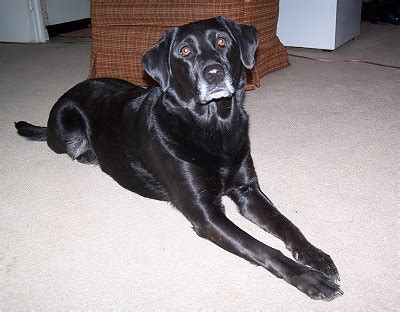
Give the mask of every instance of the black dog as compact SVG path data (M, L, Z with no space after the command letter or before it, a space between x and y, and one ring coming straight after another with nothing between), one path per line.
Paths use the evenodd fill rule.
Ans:
M254 64L254 56L258 43L258 33L254 27L234 23L223 16L174 28L166 32L161 40L143 56L143 64L146 70L161 86L145 89L119 79L94 79L85 81L72 88L59 99L50 112L47 128L34 126L22 121L15 123L19 134L31 140L46 140L50 148L57 153L65 153L82 163L97 164L122 186L143 196L173 203L192 224L196 234L253 263L264 267L278 277L283 279L314 299L331 300L342 293L337 283L339 274L330 256L313 246L291 222L280 213L260 189L250 153L248 130L248 117L243 108L244 89L246 78L245 68L250 69ZM224 195L229 196L237 205L241 214L265 230L282 240L298 262L289 259L280 252L260 242L233 224L225 215L221 200Z

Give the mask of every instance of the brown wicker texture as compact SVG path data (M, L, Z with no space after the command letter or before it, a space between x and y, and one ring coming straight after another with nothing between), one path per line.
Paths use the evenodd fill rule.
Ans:
M280 69L289 65L287 52L276 36L276 29L279 7L279 0L212 1L194 0L181 0L173 1L149 0L145 2L132 0L91 0L91 16L93 28L93 42L91 54L91 63L89 77L111 77L124 79L141 86L149 86L155 82L144 71L141 63L142 55L158 41L165 29L195 21L223 15L237 22L253 25L259 30L260 41L256 56L256 64L248 75L247 89L253 89L260 84L260 78L269 73Z

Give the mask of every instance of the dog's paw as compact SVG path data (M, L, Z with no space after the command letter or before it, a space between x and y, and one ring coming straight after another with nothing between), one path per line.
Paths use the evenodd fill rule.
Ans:
M311 298L315 300L321 300L330 301L334 299L339 296L343 295L343 291L341 290L339 285L333 281L330 277L323 273L312 269L308 269L308 270L298 275L293 276L290 283Z
M328 276L335 282L340 282L340 277L337 268L330 256L314 246L310 245L302 249L298 249L292 252L294 258L299 262L312 268L316 270L324 273Z

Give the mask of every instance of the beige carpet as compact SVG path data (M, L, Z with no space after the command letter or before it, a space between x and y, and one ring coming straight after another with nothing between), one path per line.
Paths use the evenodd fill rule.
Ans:
M83 165L49 151L45 143L26 141L16 135L12 122L23 119L43 126L53 104L63 92L86 77L89 63L90 41L77 39L63 39L44 44L30 45L0 44L1 61L0 82L0 311L37 310L42 311L78 310L189 311L395 311L400 305L399 229L400 70L361 64L325 63L293 58L291 67L263 78L261 88L248 93L246 106L251 118L251 135L253 155L262 187L276 205L299 227L310 240L332 256L340 271L345 295L329 303L314 301L260 267L256 267L196 236L186 219L168 204L146 199L124 190L96 167ZM399 66L400 53L399 26L364 24L360 38L333 52L312 51L303 49L289 49L293 53L334 58L361 58ZM264 242L283 250L283 244L239 217L232 203L226 200L228 217Z

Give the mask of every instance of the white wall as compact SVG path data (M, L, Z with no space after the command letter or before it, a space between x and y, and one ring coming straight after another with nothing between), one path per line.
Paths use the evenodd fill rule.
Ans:
M90 9L89 0L41 0L25 0L0 0L0 42L44 42L48 39L47 32L44 25L44 20L46 20L46 25L51 25L78 20L90 17Z
M47 13L48 25L52 25L83 19L90 17L90 5L89 0L45 0L45 6Z
M45 29L43 23L39 0L0 0L0 41L5 42L45 42Z

